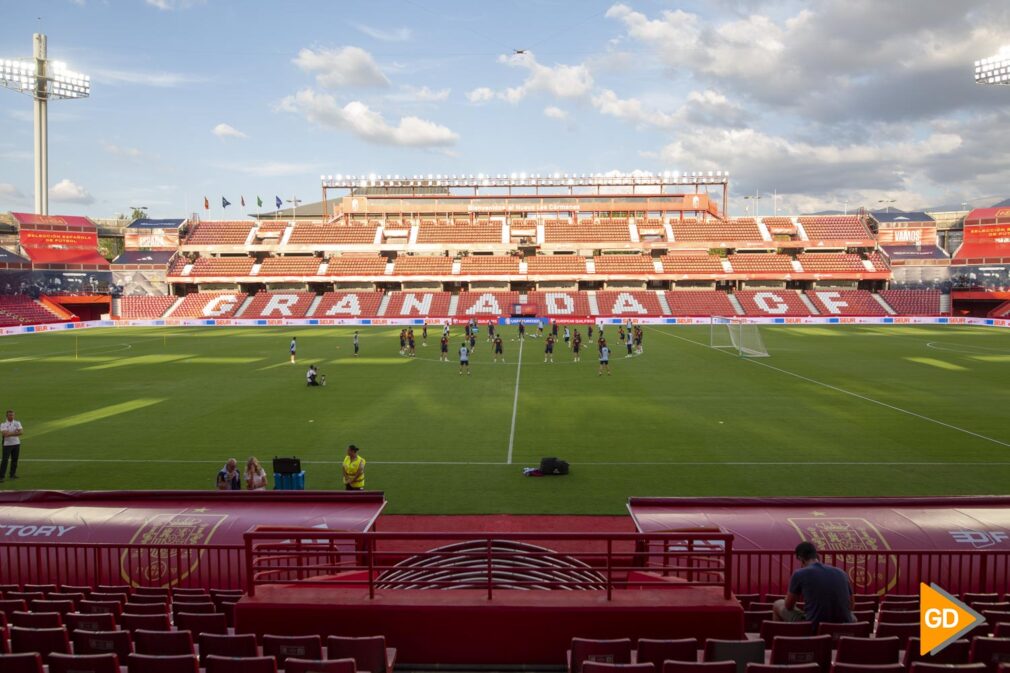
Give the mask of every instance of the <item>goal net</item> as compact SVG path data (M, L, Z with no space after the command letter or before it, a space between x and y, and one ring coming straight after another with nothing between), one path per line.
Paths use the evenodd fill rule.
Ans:
M749 357L769 357L757 324L752 324L738 318L717 316L712 316L710 330L710 347L718 349L728 349L736 351L740 356Z

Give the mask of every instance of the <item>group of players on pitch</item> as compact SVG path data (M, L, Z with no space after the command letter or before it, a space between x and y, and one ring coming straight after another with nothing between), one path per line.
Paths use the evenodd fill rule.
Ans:
M476 319L471 319L464 326L464 340L459 349L459 375L470 374L469 360L476 347L479 328ZM626 345L627 352L626 358L643 352L643 332L640 326L630 322L618 326L618 340ZM559 326L555 320L544 338L544 322L538 322L536 334L529 334L530 338L543 338L545 345L544 363L554 363L554 350L559 338ZM566 346L571 349L574 362L581 362L583 338L577 327L573 332L567 325L560 329ZM503 338L493 321L488 321L487 326L487 341L491 342L494 362L505 362ZM609 362L611 350L604 335L604 327L600 325L597 346L599 357L599 368L598 375L610 374ZM445 322L440 342L440 361L448 362L449 336L449 324ZM517 337L521 341L525 341L527 336L525 323L519 323ZM587 327L587 339L589 343L594 343L594 325L590 323ZM408 353L413 354L413 341L409 340ZM427 333L427 324L424 328L425 338ZM403 340L401 335L401 354Z

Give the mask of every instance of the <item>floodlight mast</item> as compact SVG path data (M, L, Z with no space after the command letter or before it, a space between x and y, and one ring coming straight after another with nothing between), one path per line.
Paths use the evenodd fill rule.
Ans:
M31 95L33 99L34 115L34 193L36 214L48 215L48 123L47 106L49 99L68 99L85 98L90 95L90 77L68 70L62 63L49 61L47 57L47 39L45 34L35 33L33 37L33 59L0 60L0 86L15 91Z
M993 85L1010 85L1010 46L1003 46L996 55L975 61L975 80L976 84Z

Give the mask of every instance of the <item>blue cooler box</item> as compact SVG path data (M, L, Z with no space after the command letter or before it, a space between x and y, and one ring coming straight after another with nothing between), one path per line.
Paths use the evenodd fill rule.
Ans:
M274 473L274 481L275 485L274 490L305 490L305 471L298 472L300 473L286 474L282 474Z

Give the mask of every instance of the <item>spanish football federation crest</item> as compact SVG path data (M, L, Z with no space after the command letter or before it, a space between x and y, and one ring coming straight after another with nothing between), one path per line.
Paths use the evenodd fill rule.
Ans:
M132 586L148 586L169 587L179 584L197 569L207 551L193 547L209 544L218 527L226 520L228 515L186 512L171 514L157 514L146 520L130 541L130 545L144 545L126 550L121 555L121 578Z
M812 517L791 517L787 520L796 530L802 540L813 543L826 562L843 569L849 576L857 593L876 593L893 589L898 581L898 559L892 554L869 554L865 552L886 552L891 550L889 543L875 525L865 518L854 517L816 516Z

